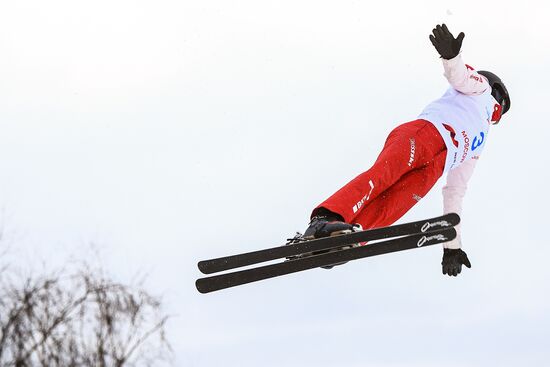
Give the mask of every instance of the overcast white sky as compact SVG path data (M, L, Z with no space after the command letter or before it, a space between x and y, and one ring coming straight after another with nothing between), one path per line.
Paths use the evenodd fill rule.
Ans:
M149 272L148 289L165 296L167 311L175 315L169 330L177 366L489 366L546 366L550 353L549 240L544 237L550 201L547 194L548 166L550 58L548 22L550 9L547 1L389 1L383 2L351 1L19 1L0 4L0 202L8 242L21 265L44 261L52 268L70 256L85 256L89 242L99 244L106 266L119 280L130 280L136 272ZM205 295L194 290L197 260L281 244L296 231L305 229L310 209L373 163L389 131L397 124L415 119L425 105L442 94L447 87L440 61L428 38L432 27L444 21L455 34L464 31L463 57L471 66L496 72L505 80L512 97L512 109L492 132L464 202L463 244L474 267L453 280L440 275L440 247L353 262L330 271L316 270ZM403 221L440 215L442 182L405 217Z

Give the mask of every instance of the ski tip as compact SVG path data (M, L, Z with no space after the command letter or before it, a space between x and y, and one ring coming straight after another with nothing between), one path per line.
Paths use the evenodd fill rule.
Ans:
M441 242L446 242L454 240L457 236L457 232L455 227L451 227L453 228L444 229L446 230L440 231L446 236L447 236L446 240Z
M459 214L453 212L448 214L449 215L451 220L454 224L454 225L458 225L460 223L461 219L459 215Z
M202 272L202 273L207 274L209 273L208 268L208 261L199 261L197 264L198 269Z
M223 258L219 258L199 261L197 264L199 270L204 274L210 274L219 272L233 268L235 266L228 265L227 259L230 257L225 257Z
M453 230L450 235L452 236L452 240L454 240L458 235L458 233L456 229L457 228L453 228Z
M209 290L204 287L203 280L201 279L197 279L195 283L196 288L200 293L204 294L209 292Z

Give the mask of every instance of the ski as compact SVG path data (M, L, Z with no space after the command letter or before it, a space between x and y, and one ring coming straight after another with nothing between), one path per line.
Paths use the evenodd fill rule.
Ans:
M418 233L424 233L451 227L460 223L460 217L454 213L450 213L445 215L429 219L385 227L377 228L348 234L317 239L284 246L280 246L256 251L234 255L227 256L214 259L199 261L198 266L199 270L205 274L209 274L222 271L255 264L272 260L294 256L315 251L324 250L351 244L391 238Z
M450 228L422 233L383 241L363 246L316 255L264 266L197 279L196 284L197 290L202 293L207 293L262 280L324 266L331 265L377 255L423 247L450 241L456 237L456 230L452 227Z

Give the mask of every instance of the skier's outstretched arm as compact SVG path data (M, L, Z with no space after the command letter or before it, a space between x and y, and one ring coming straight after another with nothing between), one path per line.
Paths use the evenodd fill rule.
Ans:
M458 167L450 171L447 176L447 182L443 189L443 194L444 212L449 213L454 212L460 215L462 212L462 204L467 188L468 182L473 174L477 159L470 159ZM461 234L460 226L457 226L457 237L453 240L443 244L444 252L442 264L443 268L443 274L447 274L451 276L457 276L461 271L462 264L468 267L472 267L466 254L461 248Z
M442 188L443 197L444 213L450 213L454 212L460 215L462 214L463 199L467 190L468 182L473 174L477 159L470 159L448 173L446 185ZM460 225L455 228L457 228L457 236L455 240L444 244L444 248L456 249L461 248L460 231Z
M486 79L469 66L464 63L460 54L461 45L465 35L461 31L456 40L444 23L442 26L438 25L432 31L432 35L430 35L430 40L440 55L442 59L444 70L444 74L451 86L456 90L467 95L479 95L485 93L488 89L490 92L490 86Z

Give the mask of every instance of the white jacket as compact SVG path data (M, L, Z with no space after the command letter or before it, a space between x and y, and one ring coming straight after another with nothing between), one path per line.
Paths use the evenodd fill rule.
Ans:
M467 189L467 184L473 173L476 162L486 142L497 102L491 95L491 88L486 78L464 63L460 54L454 58L450 60L443 59L444 73L451 87L443 96L426 107L419 117L429 121L437 128L444 140L447 148L447 158L445 168L447 175L447 181L443 189L444 213L456 212L460 215L462 211L462 202ZM444 248L457 249L461 247L460 225L457 229L458 235L456 239L444 244Z

